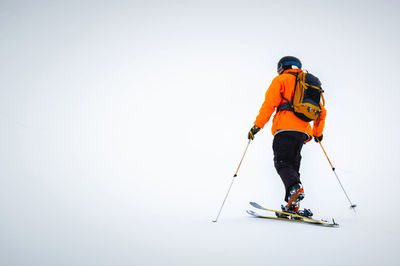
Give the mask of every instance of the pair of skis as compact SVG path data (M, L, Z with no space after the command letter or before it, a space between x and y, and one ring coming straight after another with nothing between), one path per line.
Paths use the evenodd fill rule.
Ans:
M307 217L302 216L292 213L274 210L265 208L258 204L254 202L250 202L250 206L251 205L256 208L259 209L276 213L285 214L283 215L287 215L291 218L284 218L271 216L267 216L261 215L251 210L247 210L247 213L257 218L273 219L278 220L283 220L287 221L305 223L329 227L336 227L340 226L332 219L332 223L325 220L320 220L314 219Z

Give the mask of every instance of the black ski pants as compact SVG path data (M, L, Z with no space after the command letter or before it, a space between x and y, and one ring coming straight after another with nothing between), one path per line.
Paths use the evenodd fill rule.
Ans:
M301 160L301 152L304 142L308 139L308 135L304 133L295 131L284 131L276 134L273 141L274 163L276 169L284 184L285 188L285 196L284 200L288 202L290 187L297 183L301 183L300 180L300 174L299 172Z

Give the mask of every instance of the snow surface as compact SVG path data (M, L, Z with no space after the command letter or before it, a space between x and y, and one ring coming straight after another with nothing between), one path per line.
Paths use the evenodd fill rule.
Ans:
M397 106L399 95L399 1L76 1L67 1L1 1L0 6L0 148L0 265L75 265L361 265L398 265L399 214L397 210L399 186L399 112ZM341 228L325 228L250 218L245 212L252 200L270 208L280 208L284 189L272 163L270 122L251 144L218 223L210 222L215 218L247 142L247 134L263 101L265 91L276 72L276 62L284 55L295 55L301 59L305 68L320 78L323 84L328 114L323 143L351 200L358 205L357 214L352 211L320 147L313 142L303 148L302 179L306 192L303 204L321 218L335 218Z

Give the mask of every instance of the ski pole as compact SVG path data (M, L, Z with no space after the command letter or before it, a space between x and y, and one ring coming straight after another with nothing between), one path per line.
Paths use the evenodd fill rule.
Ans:
M224 206L226 200L230 192L232 186L234 182L235 178L236 177L242 162L246 153L248 148L251 141L250 138L248 142L248 143L242 157L235 173L232 179L232 181L226 194L221 207L215 220L212 220L212 222L217 222L217 221Z
M317 139L329 163L330 164L333 171L342 189L350 204L350 208L351 208L355 211L356 204L352 204L352 203L343 186L338 176L335 171L335 167L332 164L327 154L320 141L320 140Z

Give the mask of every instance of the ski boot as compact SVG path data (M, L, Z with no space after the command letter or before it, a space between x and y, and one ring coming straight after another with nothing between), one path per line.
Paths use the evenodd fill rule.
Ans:
M281 208L282 212L297 214L298 213L294 210L300 208L297 206L298 207L291 206L288 210L287 206L283 205L281 205ZM278 218L295 219L300 219L300 218L293 216L288 215L290 214L286 214L275 212L277 213L275 213Z
M305 198L304 197L304 191L301 184L297 183L298 184L293 185L290 189L287 206L283 206L282 204L281 208L283 212L291 213L299 215L300 201ZM277 218L289 218L289 215L284 214L280 213L276 213ZM291 216L292 219L302 219L300 218L295 216Z
M293 211L297 213L299 210L300 204L299 206L300 201L304 199L305 196L303 187L302 186L300 183L296 183L290 188L288 200L286 207L287 210Z

